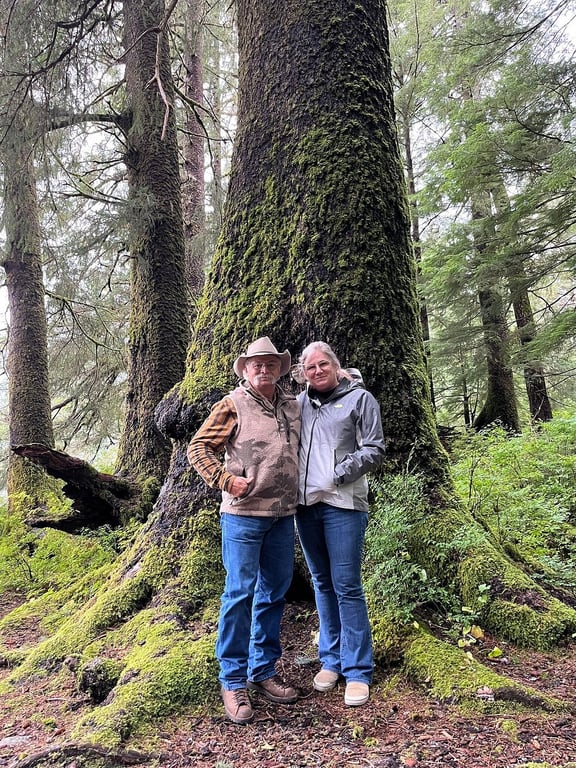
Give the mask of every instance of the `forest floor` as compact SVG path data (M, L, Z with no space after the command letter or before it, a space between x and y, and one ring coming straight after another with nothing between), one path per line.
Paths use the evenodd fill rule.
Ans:
M345 707L343 700L343 684L325 695L312 690L312 678L319 667L313 656L312 634L316 628L316 615L309 604L288 604L283 623L284 655L279 673L302 689L302 697L293 705L273 705L253 694L256 718L248 727L235 725L225 719L220 701L213 708L180 715L159 726L145 741L135 742L106 765L115 768L132 763L153 768L428 768L517 768L531 762L561 767L576 761L576 645L548 653L528 652L499 642L504 653L497 662L499 673L573 705L572 714L548 714L510 709L510 714L482 714L464 711L454 704L438 702L405 681L390 685L394 672L378 671L367 706ZM0 768L54 765L47 759L59 748L66 757L57 765L72 768L84 765L73 748L61 750L70 743L73 724L92 706L76 688L73 672L66 677L58 676L57 688L53 676L31 680L2 695L0 702ZM1 636L5 648L28 647L38 641L38 628L31 625ZM0 618L15 605L16 596L0 595ZM0 669L0 682L10 674L8 669ZM483 652L488 651L490 640L485 640Z

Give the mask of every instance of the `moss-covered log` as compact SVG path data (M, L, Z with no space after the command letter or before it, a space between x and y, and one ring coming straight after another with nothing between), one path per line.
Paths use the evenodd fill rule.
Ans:
M131 519L143 520L147 518L158 495L159 485L153 478L144 483L134 481L98 471L85 461L39 443L15 446L11 449L15 454L44 469L48 475L63 482L62 491L71 502L71 507L54 515L50 510L39 507L27 508L25 516L28 525L39 528L49 527L75 534L85 528L93 529L105 525L115 527L125 524Z

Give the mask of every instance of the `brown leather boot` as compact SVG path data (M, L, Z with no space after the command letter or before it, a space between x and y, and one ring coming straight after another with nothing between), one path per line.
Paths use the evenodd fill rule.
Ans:
M247 724L253 720L254 715L249 697L246 689L228 690L222 688L221 693L227 717L233 722L239 724Z
M299 698L299 691L282 680L277 674L267 679L258 682L248 681L247 685L248 689L256 691L260 693L271 702L278 703L293 703Z

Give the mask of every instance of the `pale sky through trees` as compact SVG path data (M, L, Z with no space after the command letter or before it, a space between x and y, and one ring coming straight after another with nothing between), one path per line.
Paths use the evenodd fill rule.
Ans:
M559 20L557 27L566 34L567 38L574 43L576 48L576 10L573 4L567 4L567 9ZM5 355L6 335L8 327L9 319L7 315L7 293L5 285L0 285L0 336L3 354ZM6 425L8 416L7 411L5 359L0 367L0 429L4 430L4 425ZM6 234L4 228L0 228L0 248L4 249ZM536 3L532 0L529 5L533 7ZM208 167L207 174L207 179L211 175ZM553 51L551 55L553 58Z

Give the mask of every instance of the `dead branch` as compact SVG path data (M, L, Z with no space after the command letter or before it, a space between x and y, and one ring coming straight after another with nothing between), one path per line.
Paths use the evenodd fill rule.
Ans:
M48 748L35 753L14 763L12 768L58 768L65 765L68 758L81 757L97 760L99 766L112 768L116 768L120 765L124 766L137 765L149 762L154 756L141 753L134 750L111 750L92 744L69 743Z
M48 517L39 510L25 522L35 527L50 527L73 533L83 528L95 528L105 525L116 527L123 524L132 517L140 499L142 488L139 483L128 478L121 478L115 475L100 472L83 460L41 444L36 443L11 447L14 453L42 467L50 476L64 481L63 491L72 502L73 508L65 517Z

